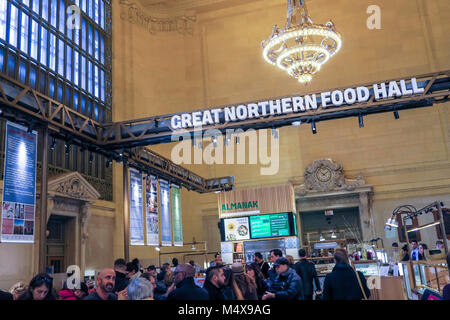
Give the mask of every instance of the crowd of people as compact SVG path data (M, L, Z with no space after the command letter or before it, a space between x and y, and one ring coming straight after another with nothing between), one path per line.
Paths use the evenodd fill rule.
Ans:
M398 242L394 242L392 245L393 252L394 254L393 259L397 261L418 261L429 260L426 254L426 250L428 250L428 246L424 243L418 243L415 239L410 242L411 246L411 253L409 253L408 247L407 243L403 245L400 251ZM435 247L437 249L443 249L444 245L443 241L437 239Z
M193 261L180 265L175 257L172 261L172 266L166 262L159 270L152 264L143 270L137 258L128 263L123 259L117 259L112 268L103 269L98 273L95 283L90 280L73 289L66 284L58 293L54 290L52 277L46 274L37 274L28 285L17 283L8 292L0 291L0 299L5 300L142 300L214 300L218 301L235 300L311 300L315 299L330 300L361 300L370 298L370 291L367 286L365 277L351 266L347 252L343 249L336 249L334 254L335 268L326 277L322 289L314 264L307 260L307 255L304 249L299 250L300 261L294 264L292 259L284 255L280 249L274 249L270 251L271 268L258 251L254 256L254 261L245 264L235 263L230 266L224 266L219 252L208 269L203 271L205 278L203 287L196 285L195 278L199 266ZM450 284L444 288L444 295L449 294Z

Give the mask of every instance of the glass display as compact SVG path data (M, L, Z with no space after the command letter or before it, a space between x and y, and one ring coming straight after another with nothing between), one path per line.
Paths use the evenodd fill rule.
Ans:
M372 276L378 276L379 274L379 264L376 262L372 263L358 263L354 265L356 270L362 272L365 277Z
M404 287L407 293L408 299L412 300L413 298L410 283L410 277L409 273L408 264L406 263L401 263L400 266L402 268L403 272L404 275L403 280Z

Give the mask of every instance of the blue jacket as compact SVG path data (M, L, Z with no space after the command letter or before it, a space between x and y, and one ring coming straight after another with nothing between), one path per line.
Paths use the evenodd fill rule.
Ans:
M363 295L354 271L350 265L346 264L336 264L332 272L326 276L324 284L323 295L323 300L363 300ZM358 274L367 297L368 299L370 296L370 291L367 286L366 280L364 276L360 271Z
M275 293L275 299L280 300L304 300L303 291L303 286L302 281L299 275L295 271L295 270L289 267L289 268L286 272L276 276L275 280L270 285L269 291Z
M183 280L178 284L176 289L169 293L167 300L209 300L209 295L207 291L203 288L196 286L195 282L193 277L188 277Z

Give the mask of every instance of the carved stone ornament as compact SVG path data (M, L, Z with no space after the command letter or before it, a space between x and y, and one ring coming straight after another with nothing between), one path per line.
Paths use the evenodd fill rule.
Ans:
M73 172L67 174L61 175L49 180L48 186L48 190L49 194L67 198L76 199L86 201L95 201L99 199L100 195L95 188L91 185L77 172Z
M346 179L344 173L342 165L330 159L320 159L315 161L305 169L304 179L304 184L295 188L297 193L304 195L310 192L318 192L341 191L352 191L359 187L364 186L365 182L361 173L358 175L357 179Z

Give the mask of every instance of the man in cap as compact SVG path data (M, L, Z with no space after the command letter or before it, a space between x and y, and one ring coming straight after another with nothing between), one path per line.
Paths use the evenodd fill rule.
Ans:
M289 267L289 263L288 259L284 257L279 257L276 261L273 266L277 273L275 280L271 284L270 288L262 298L262 300L274 299L279 300L304 300L303 292L303 288L302 281L300 277L295 271L295 270Z
M197 286L194 281L195 269L189 264L181 264L176 267L174 274L174 282L168 289L166 294L167 296L167 300L209 300L209 296L208 292L204 289Z

